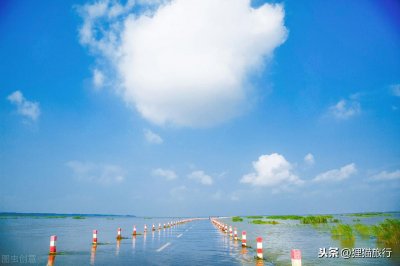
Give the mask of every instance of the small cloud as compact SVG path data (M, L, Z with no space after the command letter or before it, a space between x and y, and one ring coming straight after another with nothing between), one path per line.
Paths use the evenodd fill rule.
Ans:
M152 171L152 173L154 176L158 176L166 178L168 181L176 179L178 177L176 173L174 171L166 169L157 168Z
M182 185L171 189L170 191L170 195L174 198L178 199L179 200L184 200L185 198L185 196L188 190L185 185Z
M100 89L104 84L104 80L105 78L103 72L97 69L94 69L93 74L93 84L96 89Z
M218 200L222 199L223 194L220 190L211 195L211 198L215 200Z
M77 180L87 182L93 182L98 183L104 185L119 183L123 182L125 178L124 176L124 172L120 166L109 164L99 164L88 162L70 161L65 164L72 170L74 176Z
M400 170L398 170L391 172L383 171L377 174L370 177L371 180L380 181L398 180L400 180Z
M329 182L333 181L334 182L341 181L348 178L352 175L353 175L358 172L354 163L352 163L342 167L339 169L333 169L317 175L313 180L315 182L323 182L327 181Z
M314 165L315 161L314 156L310 153L308 153L304 158L304 162L308 165Z
M357 115L361 113L361 106L359 102L353 98L353 99L349 100L351 101L342 99L337 103L329 108L330 113L336 118L340 120L344 120Z
M304 182L296 176L292 171L292 166L282 155L275 153L268 155L261 155L257 161L252 162L255 172L244 175L240 181L242 183L246 183L250 184L254 186L269 186L269 187L281 185L300 184Z
M390 87L391 91L394 96L400 97L400 84L395 84L391 86Z
M7 97L8 101L13 104L17 107L17 113L32 120L32 121L36 121L40 115L40 107L38 102L32 102L27 100L19 90L17 90L11 94Z
M204 185L211 185L213 184L213 180L211 176L207 175L202 171L193 171L193 172L189 174L188 178L191 179L192 179Z
M145 140L146 138L147 142L154 144L159 144L163 143L163 139L157 134L151 131L152 130L145 129L144 132Z

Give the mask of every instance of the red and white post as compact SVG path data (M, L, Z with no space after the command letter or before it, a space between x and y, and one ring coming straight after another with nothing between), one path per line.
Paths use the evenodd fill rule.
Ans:
M234 240L237 240L238 239L237 234L237 230L235 226L234 231Z
M229 226L229 236L232 237L233 236L232 233L232 226Z
M137 234L136 230L137 232L136 227L134 224L133 228L133 233L131 234L136 236Z
M55 254L56 252L56 245L57 237L58 236L54 235L50 237L50 252L48 253L52 254Z
M301 260L301 251L298 249L292 249L291 252L291 258L292 266L300 266L302 265Z
M92 243L93 245L97 245L97 235L98 231L97 230L93 230L93 236Z
M147 225L145 223L144 228L144 233L148 232L147 231Z
M242 247L246 247L247 246L246 231L243 231L242 234Z
M153 223L152 227L152 231L155 231L155 225Z
M261 237L257 237L257 259L263 259L262 243L262 239Z
M118 228L117 235L117 239L121 239L122 237L121 233L122 229L120 228Z

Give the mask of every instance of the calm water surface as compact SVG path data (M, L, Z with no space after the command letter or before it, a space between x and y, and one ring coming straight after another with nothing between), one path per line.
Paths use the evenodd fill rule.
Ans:
M151 226L154 222L156 226L177 219L171 218L154 218L150 219L127 217L88 217L84 219L77 220L70 218L48 218L20 217L16 219L0 219L0 251L1 259L8 258L8 262L3 260L2 265L46 265L48 260L49 242L50 235L57 235L57 251L63 255L56 255L54 265L266 265L290 265L290 250L296 248L302 251L303 265L400 265L399 252L393 251L393 258L378 259L374 258L364 259L318 258L319 248L342 247L376 248L376 241L372 238L356 238L355 243L342 243L331 238L329 226L314 227L309 225L301 225L296 221L282 221L277 225L257 225L251 224L246 220L235 224L229 219L220 219L221 222L237 227L239 237L242 230L247 231L247 244L256 247L255 238L260 235L263 239L264 255L266 260L261 262L254 260L255 253L252 248L242 249L239 241L234 241L214 227L208 219L190 222L159 231L151 232ZM91 244L93 229L97 229L99 245L94 249ZM361 218L363 223L375 223L389 217L375 217L373 218ZM132 229L135 224L138 233L143 233L144 224L147 224L149 231L145 234L132 237ZM122 227L122 235L127 238L117 242L116 237L118 227ZM350 222L354 217L339 216L343 223ZM28 256L35 259L35 263L31 263L27 260Z

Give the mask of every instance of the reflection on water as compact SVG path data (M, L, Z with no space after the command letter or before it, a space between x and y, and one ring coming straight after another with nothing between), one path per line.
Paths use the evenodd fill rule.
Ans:
M116 246L116 253L115 253L118 257L120 250L120 246L121 240L119 239L117 239Z
M56 255L49 255L48 258L47 266L53 266L55 262Z
M95 261L95 260L97 245L92 245L91 251L90 264L93 265L94 265Z
M207 220L185 224L160 230L151 233L151 238L147 244L147 233L134 236L129 240L122 239L115 242L115 228L120 227L124 230L131 229L134 224L139 228L143 228L145 220L141 218L118 218L110 219L94 217L78 220L68 219L35 219L31 218L9 219L0 219L0 254L32 254L37 256L37 265L54 265L56 255L48 255L48 236L53 235L59 236L57 250L64 255L57 257L57 264L64 265L86 265L88 261L92 265L96 264L101 265L150 265L243 265L247 266L256 265L271 266L290 265L290 250L296 248L302 251L302 261L304 265L357 265L361 266L384 265L400 265L399 260L400 251L393 248L392 258L365 259L361 258L348 260L339 259L318 259L318 248L336 247L341 248L362 248L377 247L376 238L362 238L356 235L355 240L347 241L332 238L329 225L325 226L313 227L309 225L302 225L297 221L284 221L276 225L256 225L245 222L232 223L231 219L221 219L221 222L237 227L238 232L247 231L247 242L249 246L256 247L256 236L264 237L264 261L256 261L254 248L241 248L241 240L235 240L227 234L216 228ZM95 225L102 233L102 241L96 246L92 246L89 253L88 238L82 237L83 232L89 235ZM167 243L171 243L159 252L156 251ZM161 224L168 221L160 219ZM346 218L340 218L344 223ZM385 248L384 244L378 247Z
M136 238L135 234L132 238L132 250L135 251L136 243Z

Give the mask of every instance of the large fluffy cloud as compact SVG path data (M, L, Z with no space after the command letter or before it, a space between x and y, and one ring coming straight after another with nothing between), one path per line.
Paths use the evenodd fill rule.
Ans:
M102 1L79 8L85 21L80 30L81 43L89 46L93 52L105 60L115 74L114 80L125 101L136 108L143 117L157 124L172 124L184 126L198 126L214 124L225 120L237 115L245 104L248 96L250 74L261 69L266 59L272 55L275 48L285 41L287 33L284 23L284 13L282 5L266 4L256 8L250 7L250 0L173 0L150 9L142 8L145 12L132 14L133 1L129 1L125 6Z
M244 183L248 183L257 186L267 186L271 187L281 185L287 186L288 185L294 184L296 185L304 182L296 176L292 171L292 166L282 155L275 153L268 155L261 155L258 160L253 162L253 167L255 172L253 172L243 176L240 182Z

